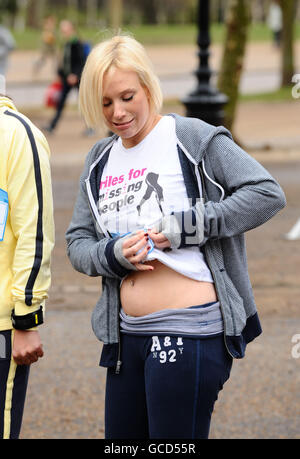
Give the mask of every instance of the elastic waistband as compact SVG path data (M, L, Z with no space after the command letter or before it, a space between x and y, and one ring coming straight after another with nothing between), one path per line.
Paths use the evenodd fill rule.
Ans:
M177 309L165 309L146 315L138 317L129 316L121 308L120 315L120 327L121 331L140 334L165 333L181 333L187 335L202 336L214 335L223 331L223 321L219 302L214 302L206 304Z
M200 305L190 306L187 308L183 308L186 309L196 309L208 307L214 304L216 304L219 302L210 302L208 303L202 304Z

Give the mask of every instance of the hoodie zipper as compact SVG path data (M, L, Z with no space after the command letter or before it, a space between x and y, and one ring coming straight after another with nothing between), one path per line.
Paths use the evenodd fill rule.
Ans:
M122 362L120 359L120 354L118 356L117 364L116 365L115 374L119 374L120 373L120 369ZM120 341L119 343L119 352L120 352Z
M115 370L115 374L119 374L120 373L120 369L122 364L121 357L121 349L120 332L120 324L119 322L118 324L118 353L116 366ZM120 298L119 300L119 304L121 304L120 302ZM120 314L120 309L119 312ZM120 322L120 320L118 321Z

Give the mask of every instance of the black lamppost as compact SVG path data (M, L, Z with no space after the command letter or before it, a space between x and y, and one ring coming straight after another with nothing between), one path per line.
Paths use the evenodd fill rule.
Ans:
M213 125L217 126L224 123L224 115L223 108L228 99L227 96L221 93L210 85L210 80L212 73L209 67L209 57L210 35L209 31L210 19L210 0L198 0L197 24L199 32L198 33L197 43L200 49L198 53L199 59L199 66L195 73L197 77L198 83L197 88L183 99L182 102L186 108L186 116L199 118Z

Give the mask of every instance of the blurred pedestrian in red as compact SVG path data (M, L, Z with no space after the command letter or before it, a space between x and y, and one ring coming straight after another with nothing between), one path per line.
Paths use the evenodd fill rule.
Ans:
M85 62L86 58L83 44L79 38L74 24L68 20L63 20L60 24L60 32L65 42L63 52L62 61L58 69L58 73L62 81L62 90L55 114L49 125L45 127L45 130L50 133L54 131L61 117L69 94L72 89L78 89L81 75Z

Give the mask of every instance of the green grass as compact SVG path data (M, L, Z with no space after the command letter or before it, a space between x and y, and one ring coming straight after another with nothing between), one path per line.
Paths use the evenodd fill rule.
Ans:
M16 46L18 50L29 50L38 48L40 45L40 31L34 30L36 29L31 29L27 28L24 32L21 32L13 31L13 34L16 41Z
M136 39L145 45L178 45L191 44L196 42L197 36L197 28L193 25L168 25L148 26L145 25L141 26L130 26L126 29L133 34Z
M281 88L275 91L269 92L258 93L254 94L240 95L239 100L242 102L280 102L297 101L299 104L299 99L297 99L293 98L292 93L292 85L291 87L287 87Z
M268 102L266 103L273 102L296 102L300 103L300 99L296 99L292 97L292 86L288 87L281 88L275 91L269 92L256 93L252 94L242 95L239 96L239 102ZM181 102L175 98L165 99L164 103L168 108L171 112L172 110L176 111L176 107L181 106Z
M124 26L123 30L132 33L134 37L145 45L169 45L192 44L196 43L197 33L196 25L190 25L156 25ZM15 32L14 34L17 44L18 49L35 49L39 47L40 43L40 30L26 29L23 33ZM263 24L252 24L250 28L249 41L270 41L272 36L267 26ZM103 30L94 28L81 27L80 32L82 37L94 43L100 42L107 35ZM224 25L216 24L212 24L211 29L211 43L221 43L224 41L225 31ZM295 38L300 40L300 21L295 26Z

